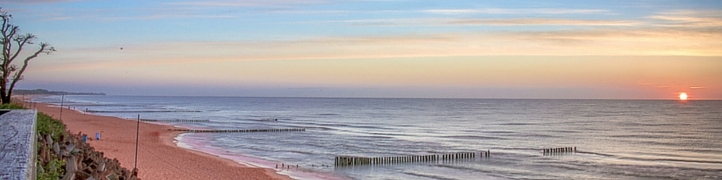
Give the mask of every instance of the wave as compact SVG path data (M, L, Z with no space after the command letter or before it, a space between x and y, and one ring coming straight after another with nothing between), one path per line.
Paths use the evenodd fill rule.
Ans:
M492 136L488 136L472 135L452 135L448 136L440 136L441 138L460 139L466 139L483 140L504 140L508 139L508 138Z
M322 114L317 114L315 115L324 116L337 116L341 114L327 113L320 113Z
M413 176L428 178L434 179L445 180L456 180L456 178L447 177L445 176L441 176L436 174L432 174L416 172L402 172L405 174Z

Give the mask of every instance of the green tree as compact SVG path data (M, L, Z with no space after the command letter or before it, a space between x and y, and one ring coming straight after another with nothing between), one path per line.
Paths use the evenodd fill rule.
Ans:
M2 58L0 64L0 72L2 76L0 79L0 100L2 104L6 104L11 103L11 99L12 91L18 81L22 79L22 75L26 69L30 60L35 59L40 53L49 54L55 51L55 48L46 43L42 42L39 44L40 48L28 56L20 63L14 62L17 57L23 50L24 46L34 44L33 40L37 37L34 35L29 33L20 35L18 26L11 24L12 15L8 13L0 8L0 16L2 19L2 25L1 30L2 36L0 42L2 45Z

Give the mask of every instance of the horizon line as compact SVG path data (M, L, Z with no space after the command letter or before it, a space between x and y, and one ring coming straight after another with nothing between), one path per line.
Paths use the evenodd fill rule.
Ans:
M230 98L292 98L325 99L447 99L470 100L627 100L650 101L678 101L682 102L691 101L722 101L722 99L691 99L683 100L671 98L667 99L655 99L643 98L635 99L613 98L502 98L480 97L363 97L345 96L347 97L339 96L258 96L224 95L139 95L117 94L107 94L103 95L67 95L70 96L126 96L149 97L199 97ZM36 94L39 95L58 96L53 94Z

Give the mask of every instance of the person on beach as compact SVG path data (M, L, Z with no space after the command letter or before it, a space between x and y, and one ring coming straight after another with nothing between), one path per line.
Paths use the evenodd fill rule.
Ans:
M100 140L100 132L96 132L95 137L96 135L96 140Z

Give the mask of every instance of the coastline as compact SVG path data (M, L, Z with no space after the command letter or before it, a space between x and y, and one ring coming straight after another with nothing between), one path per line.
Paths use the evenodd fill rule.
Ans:
M280 174L273 169L245 166L234 161L210 154L177 146L174 141L182 132L166 130L175 127L168 125L163 125L140 122L140 131L137 167L139 171L138 176L142 179L267 179L290 180L289 176ZM137 122L121 118L88 114L69 109L64 109L61 120L66 124L69 131L74 134L81 132L88 135L89 139L94 138L96 132L101 132L101 141L89 140L88 143L97 150L103 152L106 157L118 159L123 167L132 170L135 162L135 130ZM36 103L36 109L53 117L60 118L60 109L52 105L41 103Z

